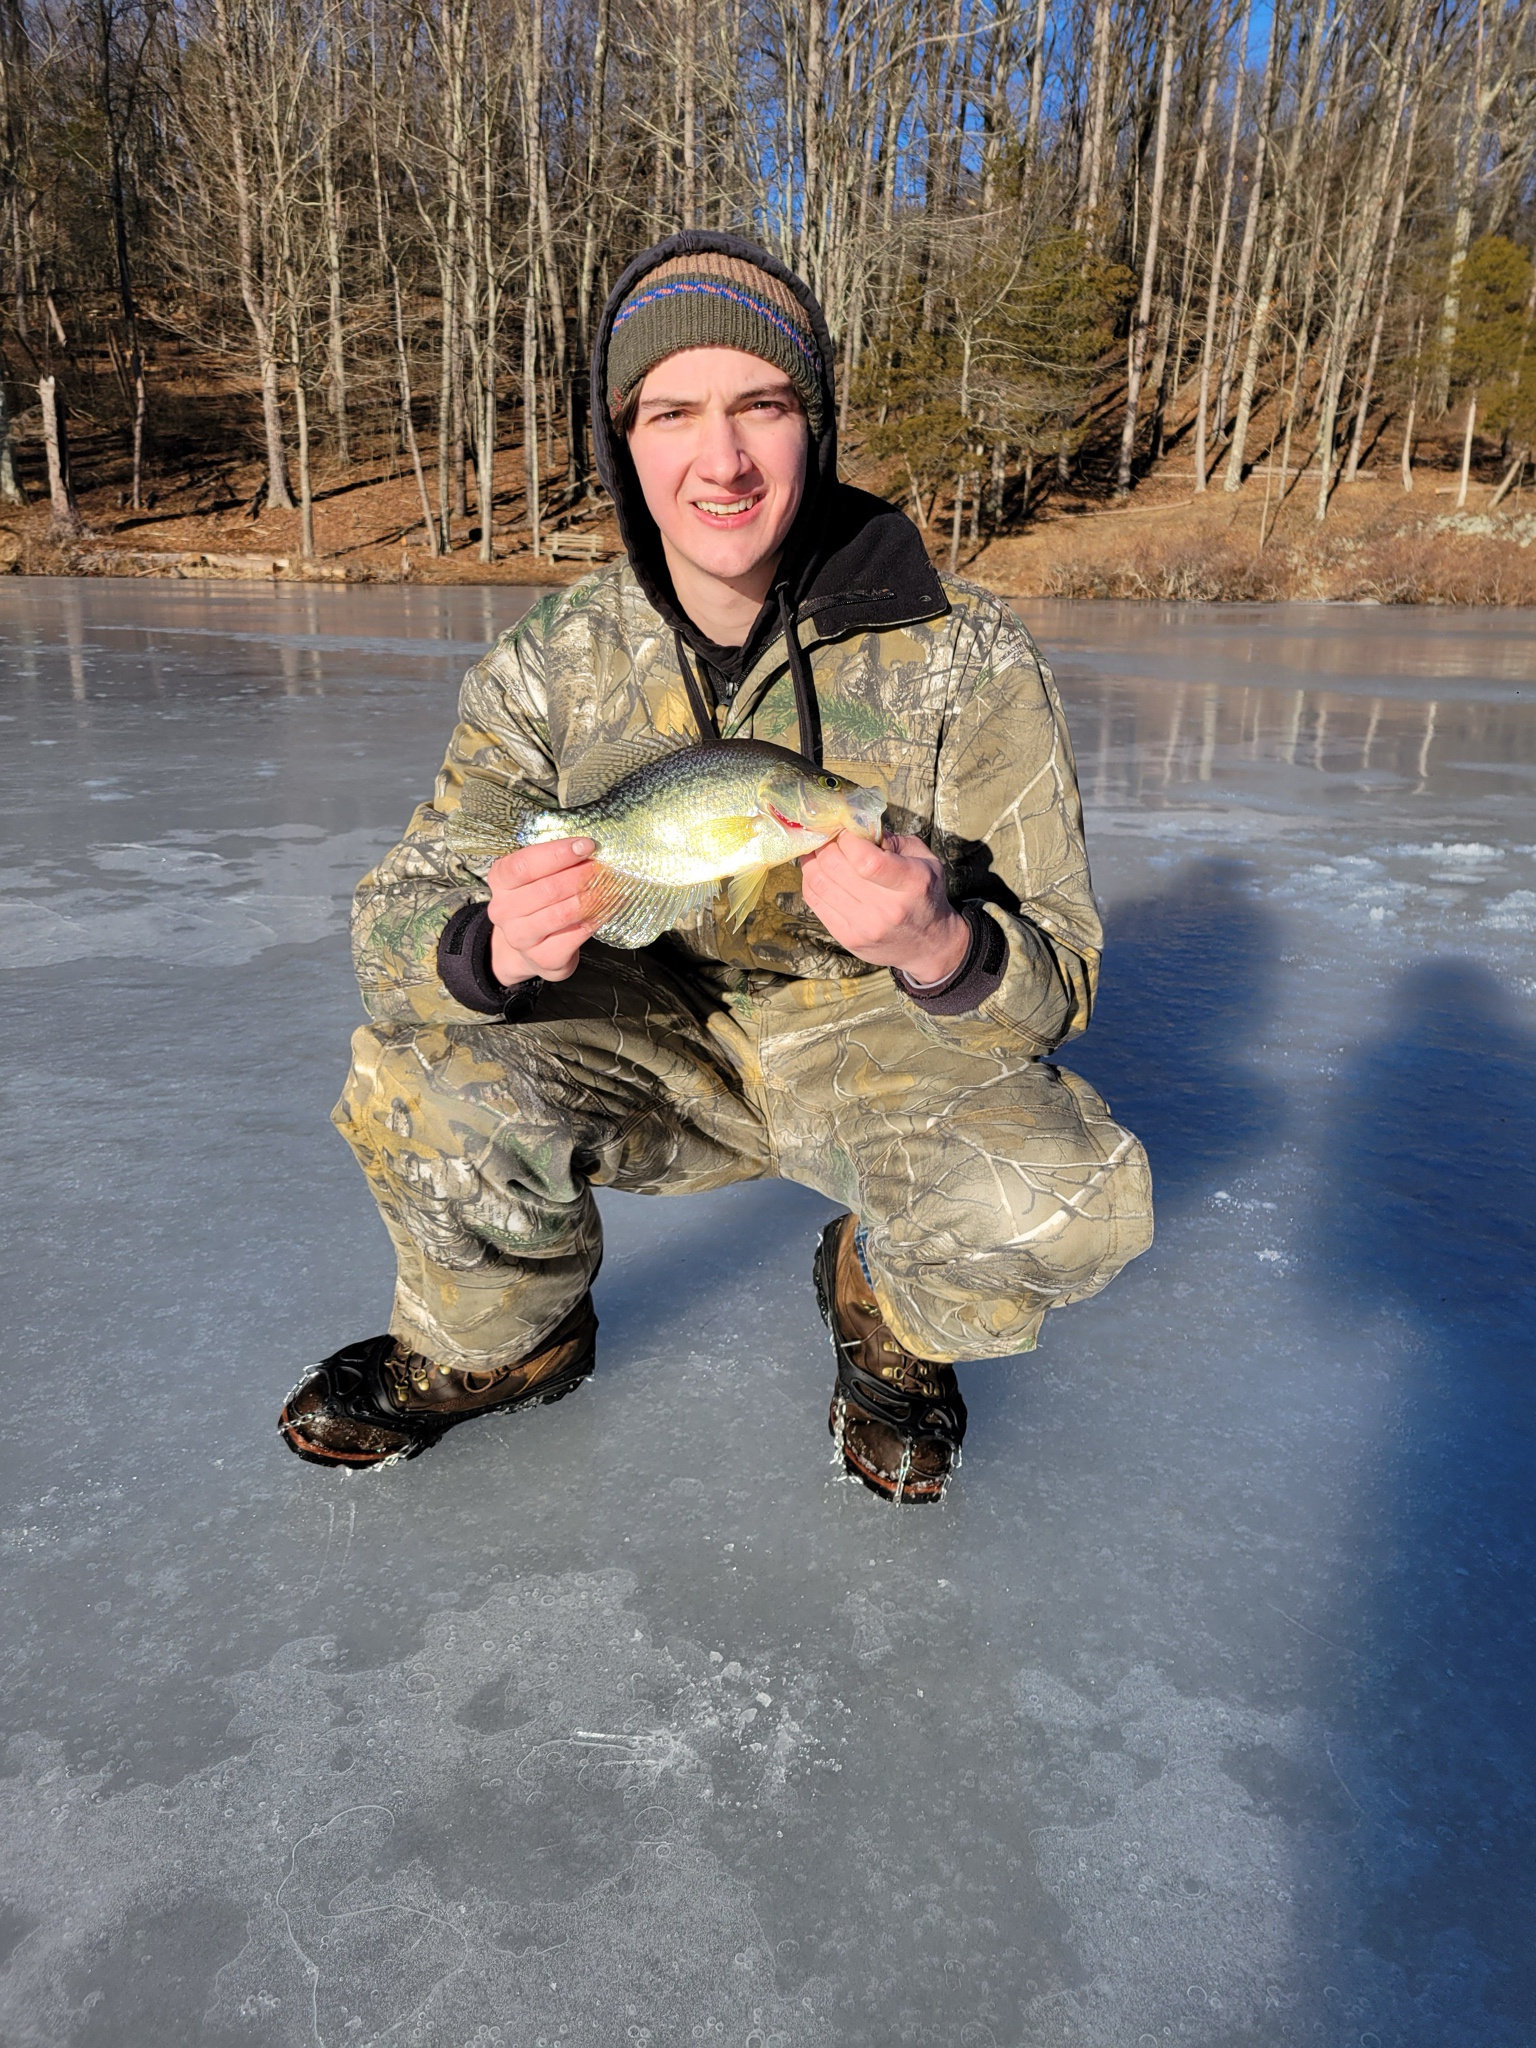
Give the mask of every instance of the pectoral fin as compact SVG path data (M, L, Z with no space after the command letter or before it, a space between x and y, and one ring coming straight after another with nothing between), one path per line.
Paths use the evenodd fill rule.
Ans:
M771 868L769 864L760 864L741 870L729 879L727 890L729 905L729 920L733 931L739 931L760 900Z

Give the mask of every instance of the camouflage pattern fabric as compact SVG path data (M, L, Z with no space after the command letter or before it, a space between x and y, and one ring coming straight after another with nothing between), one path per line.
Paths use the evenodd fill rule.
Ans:
M993 1045L946 1045L885 973L837 980L752 975L738 988L665 943L633 955L590 944L572 980L546 990L533 1021L380 1025L356 1033L353 1068L335 1116L369 1180L398 1252L399 1278L391 1329L412 1348L449 1365L485 1370L526 1356L582 1296L601 1258L601 1229L591 1184L653 1194L705 1191L738 1180L778 1175L811 1187L861 1215L876 1294L892 1332L913 1354L935 1360L1000 1356L1032 1348L1046 1310L1095 1293L1151 1240L1150 1180L1143 1150L1087 1084L995 1034Z
M818 644L813 618L800 624L820 700L826 766L884 790L888 828L920 835L948 864L955 898L984 896L1009 945L1002 983L974 1012L946 1017L919 1010L888 975L842 952L803 901L794 865L778 870L740 933L729 929L723 897L641 955L589 945L571 982L544 990L532 1021L500 1024L458 1004L436 975L437 941L450 914L486 890L442 837L468 767L522 785L543 803L564 802L569 772L593 744L652 732L697 738L672 641L626 562L544 599L469 672L435 795L356 893L353 954L368 1016L336 1119L367 1173L400 1257L395 1332L443 1364L485 1366L523 1356L577 1300L599 1258L598 1219L586 1184L678 1193L774 1173L805 1183L856 1209L870 1229L871 1265L886 1318L907 1348L926 1358L990 1357L1030 1348L1046 1308L1093 1293L1151 1241L1151 1197L1145 1154L1086 1084L1040 1059L1088 1024L1101 946L1069 739L1052 677L1022 625L991 593L946 577L947 615ZM743 680L722 731L796 745L793 693L780 640Z
M952 867L955 896L1010 892L1025 913L1001 915L1010 943L1009 973L995 997L976 1015L943 1021L943 1035L962 1046L1012 1033L1032 1052L1045 1053L1087 1025L1102 934L1091 891L1070 742L1053 681L1020 621L989 592L947 577L951 612L933 620L816 645L813 621L801 626L821 708L826 766L884 791L888 829L918 834ZM417 810L402 841L359 886L354 917L354 954L365 1003L375 1021L466 1022L476 1015L451 999L436 975L436 943L450 913L487 891L442 839L443 818L457 805L466 767L522 785L543 803L564 803L567 775L594 743L653 733L698 738L671 639L626 562L543 600L466 675L457 725L431 803ZM689 956L797 977L877 974L839 949L803 903L793 863L771 876L761 903L738 934L726 922L724 898L683 925L677 935ZM723 730L796 746L795 702L780 641L744 680Z

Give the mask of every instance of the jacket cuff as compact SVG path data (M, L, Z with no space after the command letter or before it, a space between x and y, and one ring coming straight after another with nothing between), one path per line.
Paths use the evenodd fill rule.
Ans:
M452 997L465 1008L511 1022L528 1014L544 983L536 978L508 986L497 981L491 966L492 927L484 900L461 904L444 926L437 948L437 974Z
M972 931L969 947L958 968L947 979L931 987L915 986L899 969L892 972L898 987L916 1006L935 1016L960 1016L977 1010L1000 986L1007 968L1008 940L1000 925L987 915L979 902L968 902L959 906Z

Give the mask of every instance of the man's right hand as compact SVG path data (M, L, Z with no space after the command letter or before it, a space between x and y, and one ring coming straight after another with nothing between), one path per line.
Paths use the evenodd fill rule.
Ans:
M502 856L487 870L491 893L488 908L492 929L491 970L504 987L536 978L560 982L574 974L581 947L596 928L581 915L583 893L594 877L594 841L580 838L540 843Z

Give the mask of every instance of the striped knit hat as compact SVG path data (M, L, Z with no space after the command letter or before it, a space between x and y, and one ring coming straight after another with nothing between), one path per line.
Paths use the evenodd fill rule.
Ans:
M824 426L824 374L813 329L804 306L786 284L745 258L706 250L670 258L642 276L613 316L607 359L609 415L615 419L650 369L670 354L693 347L729 347L758 356L784 371L805 405L813 441Z

